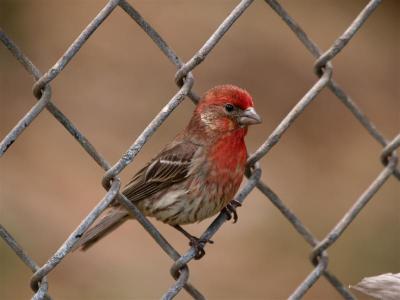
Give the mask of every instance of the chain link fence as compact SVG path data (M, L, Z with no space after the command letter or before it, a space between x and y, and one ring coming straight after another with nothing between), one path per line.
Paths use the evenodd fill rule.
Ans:
M120 180L118 175L136 156L152 135L182 101L188 96L196 105L200 98L192 89L194 81L192 71L203 62L225 34L253 2L252 0L243 0L235 7L204 44L188 62L183 62L164 40L130 3L124 0L110 0L50 69L43 73L38 69L4 31L0 29L0 40L23 66L34 78L33 93L38 101L4 138L0 144L0 156L10 149L11 145L44 109L48 110L64 127L105 172L102 183L107 192L104 196L46 263L40 266L28 255L3 225L0 225L0 236L15 253L32 271L31 287L34 292L32 299L50 299L47 276L68 254L78 240L110 203L114 199L119 200L153 238L160 247L173 261L170 272L176 282L163 294L162 299L172 299L184 289L195 299L205 299L204 295L189 282L189 264L195 255L195 250L191 247L182 256L124 195L120 193ZM310 259L314 267L312 271L288 298L293 299L301 299L323 275L344 299L356 299L347 288L328 268L328 256L327 249L337 241L367 203L384 184L391 175L400 180L400 171L397 165L398 160L395 152L400 146L400 134L391 140L386 139L366 116L357 105L332 78L332 61L355 35L358 30L382 2L378 0L372 0L367 4L342 35L335 40L327 51L322 52L279 2L272 0L265 0L266 4L279 15L315 59L314 71L318 77L315 83L284 118L265 141L248 159L247 180L235 197L236 201L243 202L251 191L256 188L268 198L312 248ZM103 157L83 134L64 114L53 102L50 82L58 76L86 42L115 9L122 9L145 31L162 52L177 69L175 80L179 89L148 125L131 146L113 166ZM384 167L354 204L322 240L318 240L313 234L268 185L261 180L261 169L258 162L274 147L292 124L323 89L329 89L347 108L371 136L375 140L383 147L380 159ZM220 214L200 237L210 240L226 221L225 214Z

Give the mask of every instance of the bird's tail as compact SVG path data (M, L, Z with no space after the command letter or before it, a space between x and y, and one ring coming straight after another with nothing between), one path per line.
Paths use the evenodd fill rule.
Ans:
M85 232L78 242L74 246L71 251L73 251L79 248L84 251L86 250L99 240L117 228L125 221L129 218L129 214L127 211L112 209L99 221Z

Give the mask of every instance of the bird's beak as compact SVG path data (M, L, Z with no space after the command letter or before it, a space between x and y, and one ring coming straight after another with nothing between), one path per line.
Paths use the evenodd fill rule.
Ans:
M257 124L261 123L262 121L261 117L259 116L253 107L249 107L251 108L248 108L241 113L239 117L239 124L243 126Z

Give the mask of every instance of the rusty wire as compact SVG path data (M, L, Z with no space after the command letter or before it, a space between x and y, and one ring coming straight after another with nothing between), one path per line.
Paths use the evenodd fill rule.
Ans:
M31 286L34 292L32 299L49 299L47 275L63 260L83 234L115 197L131 213L173 261L170 272L176 282L167 290L161 299L173 299L183 288L195 299L206 299L189 281L189 262L195 257L195 250L191 247L183 256L178 252L126 197L119 192L120 186L119 173L132 161L152 135L178 105L188 96L196 104L200 98L192 89L194 78L191 71L206 59L209 54L235 22L253 2L253 0L241 0L194 56L184 63L147 21L126 0L110 0L70 46L55 64L44 75L0 28L0 40L10 51L34 79L33 92L38 101L5 137L0 144L0 158L12 144L45 108L61 123L105 172L102 183L107 192L99 202L43 266L37 265L4 227L0 224L0 236L15 253L34 273L31 280ZM354 102L332 78L333 67L331 62L353 37L359 29L380 4L382 0L373 0L369 2L340 37L335 40L330 48L323 53L296 22L276 0L264 0L268 5L280 16L316 60L314 70L318 78L315 83L299 101L267 138L263 144L249 157L246 175L248 179L234 199L242 203L254 188L258 188L277 208L312 248L310 259L315 268L294 291L288 299L301 299L305 294L321 276L325 276L344 299L356 299L346 287L328 270L328 257L327 250L341 235L391 175L400 180L400 172L397 166L398 159L395 152L400 146L400 134L391 141L385 138ZM53 103L50 84L63 70L94 32L118 6L124 11L140 26L159 48L162 52L177 68L175 79L179 89L121 157L117 163L111 166L74 124ZM336 225L322 240L318 240L293 212L284 203L261 179L261 169L258 162L277 144L285 132L325 87L332 91L377 142L384 147L380 158L384 166L381 172ZM225 215L220 214L200 237L209 240L226 221Z

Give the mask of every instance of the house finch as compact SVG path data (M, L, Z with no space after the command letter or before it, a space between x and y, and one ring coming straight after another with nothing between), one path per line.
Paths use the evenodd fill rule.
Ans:
M232 85L222 85L209 90L198 104L187 127L172 140L163 150L135 175L131 181L123 188L122 193L140 209L144 215L153 217L176 228L188 237L191 245L195 247L197 259L204 255L203 247L207 241L203 241L187 233L180 225L199 222L220 212L225 211L229 220L232 216L237 220L236 208L240 203L231 201L240 186L245 170L247 152L244 140L249 125L260 123L261 119L254 109L252 98L247 91ZM106 211L105 216L84 234L74 248L80 247L84 250L126 221L132 217L128 212L119 202L114 200Z

